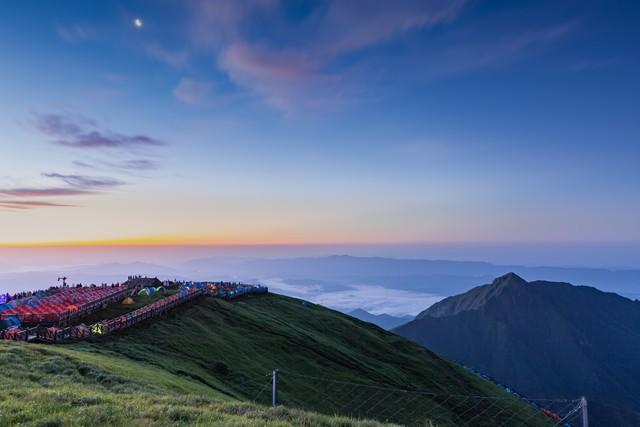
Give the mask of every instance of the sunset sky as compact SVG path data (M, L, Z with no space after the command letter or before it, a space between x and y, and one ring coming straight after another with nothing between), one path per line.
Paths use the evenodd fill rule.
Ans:
M517 1L460 0L372 1L340 0L315 2L263 0L155 1L6 1L0 8L0 245L59 243L366 243L582 241L589 242L640 241L640 48L639 3L611 1Z

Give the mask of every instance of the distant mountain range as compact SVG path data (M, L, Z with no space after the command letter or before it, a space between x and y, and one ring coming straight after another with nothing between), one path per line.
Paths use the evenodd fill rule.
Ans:
M461 295L446 298L418 315L415 320L396 328L395 332L445 356L463 363L492 376L497 380L530 397L574 398L583 395L589 400L590 418L595 426L640 426L640 302L589 287L542 281L528 282L511 272L495 280L490 284L477 287Z
M640 298L640 270L618 270L597 268L563 267L537 267L498 265L482 262L387 258L379 257L357 257L345 255L272 259L239 257L210 257L184 262L180 260L169 265L137 262L133 257L126 262L97 265L70 265L30 270L28 266L0 269L0 291L11 292L28 289L44 288L56 284L56 277L67 276L70 283L98 283L123 281L129 274L156 275L162 279L211 280L237 280L267 284L273 291L319 303L346 312L359 308L378 313L387 313L397 316L416 312L445 297L465 292L480 283L486 283L510 271L514 272L529 281L541 279L593 286L634 299Z
M408 315L399 317L386 314L382 314L376 315L368 312L362 309L357 309L347 313L347 314L360 320L374 324L386 330L389 330L411 321L415 317Z
M180 266L180 270L207 275L237 277L248 279L280 278L288 281L295 280L299 283L323 281L325 285L330 284L337 289L347 284L360 283L395 289L418 291L437 295L448 296L467 291L479 283L487 282L511 271L528 280L547 280L568 282L580 285L596 286L600 289L617 293L633 299L640 298L640 270L575 267L533 267L513 265L497 265L484 262L386 258L380 257L357 257L346 255L332 255L319 257L268 259L216 257L193 260Z

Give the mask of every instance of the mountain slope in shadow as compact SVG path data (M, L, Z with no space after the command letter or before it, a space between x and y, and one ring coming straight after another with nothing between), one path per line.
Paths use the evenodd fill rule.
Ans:
M461 295L447 298L419 314L415 320L396 328L395 332L445 356L459 361L491 375L497 380L531 397L573 398L584 395L589 399L591 418L595 425L640 425L640 303L612 293L606 293L590 287L543 281L527 282L515 274L511 273L496 279L493 283L475 288Z

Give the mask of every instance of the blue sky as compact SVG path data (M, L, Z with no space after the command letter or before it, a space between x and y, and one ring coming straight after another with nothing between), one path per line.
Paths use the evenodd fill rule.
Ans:
M0 243L85 242L234 243L343 243L581 241L640 241L640 103L638 6L634 2L574 1L284 1L195 1L23 2L2 5L0 16Z

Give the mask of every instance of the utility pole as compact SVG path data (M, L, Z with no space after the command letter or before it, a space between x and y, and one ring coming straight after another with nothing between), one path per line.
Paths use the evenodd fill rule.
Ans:
M588 427L588 414L587 401L584 395L581 399L582 419L582 427Z
M275 407L277 406L277 387L278 371L276 368L272 373L272 406Z

